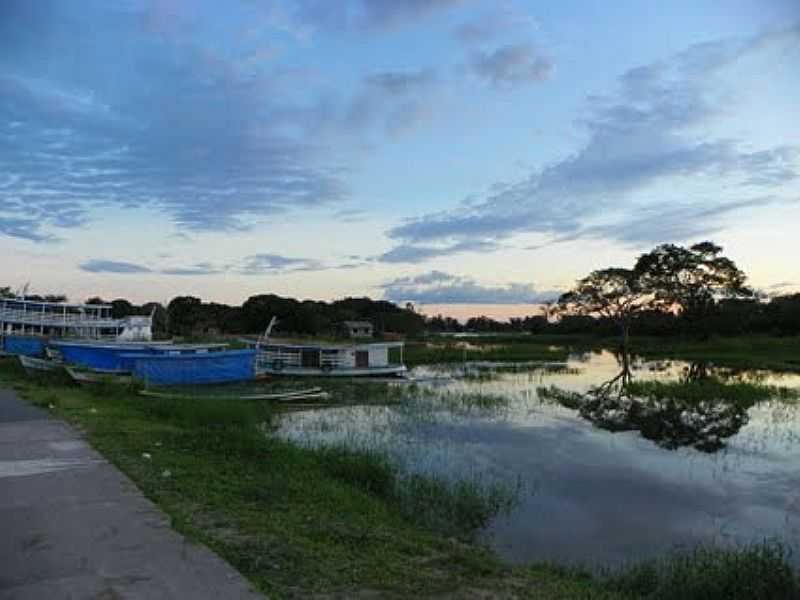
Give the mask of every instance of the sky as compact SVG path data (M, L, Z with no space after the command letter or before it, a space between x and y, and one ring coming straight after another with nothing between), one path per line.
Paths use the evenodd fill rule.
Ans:
M428 312L502 317L530 313L595 268L632 265L638 255L660 244L715 240L748 274L753 285L772 294L800 289L797 237L800 214L800 4L795 0L560 1L547 3L519 0L244 0L221 3L209 0L3 0L0 4L0 252L5 257L0 284L82 300L90 296L164 302L179 294L235 304L258 292L326 300L361 295L413 303Z

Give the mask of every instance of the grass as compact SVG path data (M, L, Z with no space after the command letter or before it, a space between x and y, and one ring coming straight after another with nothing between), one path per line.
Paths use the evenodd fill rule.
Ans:
M473 540L472 534L513 503L514 491L473 480L452 481L403 473L380 452L354 451L341 447L319 449L305 448L270 435L277 408L264 403L196 398L190 400L145 398L118 386L75 387L57 377L26 379L15 361L0 361L0 385L15 386L21 395L81 428L89 442L137 483L141 490L170 516L175 529L219 553L271 598L334 597L409 597L602 598L610 600L645 597L730 598L798 598L798 585L782 554L716 550L701 554L673 557L668 562L638 566L621 573L595 578L567 569L544 565L511 567ZM746 587L743 572L759 578ZM473 399L480 405L495 400ZM729 593L742 585L737 597Z
M14 361L0 361L0 382L17 387L20 394L83 429L90 443L135 481L142 491L172 517L173 527L190 538L202 542L220 554L270 597L289 598L336 592L352 598L367 590L379 590L387 597L453 593L476 586L500 592L543 582L558 590L560 577L515 580L512 569L484 548L466 541L505 503L504 491L472 482L452 482L400 474L383 455L337 449L307 449L268 435L275 415L270 405L250 402L145 398L117 386L78 388L52 378L26 379Z
M800 584L796 576L788 566L786 549L779 544L766 542L761 544L723 551L716 548L698 548L694 551L640 564L621 574L610 576L605 583L607 589L625 596L653 600L671 600L677 598L684 600L728 599L733 600L794 600L800 597Z
M538 334L534 335L506 335L486 336L464 339L442 336L429 343L408 343L405 350L406 364L411 367L423 364L460 362L477 360L519 362L532 361L565 361L570 351L585 351L602 348L615 349L619 348L619 339L576 334ZM634 354L650 359L680 359L690 361L705 361L715 365L746 369L768 369L778 371L800 371L800 336L782 337L762 335L728 337L714 336L705 340L679 336L669 337L637 336L631 337L631 349Z
M404 355L405 364L410 368L425 364L438 364L477 361L518 362L542 361L551 362L564 362L569 354L566 348L557 348L547 344L527 341L526 343L519 342L511 343L501 342L492 338L478 340L470 339L469 342L448 340L425 343L408 343L405 348Z
M633 354L650 359L679 359L689 361L703 361L714 365L745 369L767 369L777 371L795 372L800 371L800 336L781 337L764 335L749 335L728 337L714 336L706 340L677 336L662 337L644 336L632 336L631 341L631 350ZM619 345L619 338L605 338L588 335L537 335L528 337L541 347L549 344L577 351L600 348L617 349Z
M800 390L758 383L744 382L725 382L713 377L709 377L696 381L672 381L668 382L658 381L635 381L628 384L625 389L631 395L648 400L660 401L672 400L687 404L697 404L701 402L723 402L744 408L748 408L758 402L771 399L792 400L800 397Z

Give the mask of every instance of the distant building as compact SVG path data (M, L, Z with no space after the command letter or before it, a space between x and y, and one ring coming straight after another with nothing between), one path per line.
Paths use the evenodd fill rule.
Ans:
M372 323L367 321L344 321L340 327L341 332L344 336L352 338L357 338L372 337L374 332Z

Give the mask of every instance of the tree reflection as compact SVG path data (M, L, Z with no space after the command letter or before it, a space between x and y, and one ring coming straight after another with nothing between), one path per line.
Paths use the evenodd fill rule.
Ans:
M747 407L739 403L718 399L683 399L637 395L630 366L630 356L625 352L617 356L621 371L610 380L592 388L585 394L551 394L562 404L578 411L580 415L598 427L610 431L639 431L642 436L667 449L691 447L704 452L715 452L725 447L725 440L738 432L748 421ZM690 365L681 381L681 385L692 385L714 377L706 364L699 362Z

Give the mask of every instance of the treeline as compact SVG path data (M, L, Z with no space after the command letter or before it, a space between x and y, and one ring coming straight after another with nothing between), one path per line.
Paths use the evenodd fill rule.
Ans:
M113 318L121 318L132 315L153 315L154 333L185 336L203 336L225 334L250 334L264 332L273 316L279 320L273 332L280 334L294 335L324 336L337 334L340 324L346 321L368 321L372 323L376 334L395 333L411 336L419 336L425 329L425 318L413 311L411 307L402 308L391 302L366 298L347 298L330 302L306 300L302 301L270 294L251 296L240 307L213 302L204 302L199 298L191 296L174 297L165 308L156 302L137 306L124 299L110 300ZM91 298L88 303L101 303L103 299Z
M177 296L166 307L155 301L138 306L125 299L105 300L96 297L86 300L91 304L111 304L114 319L134 315L153 315L155 333L164 335L201 336L221 334L251 334L263 332L273 315L279 319L275 332L279 334L319 336L336 335L339 323L353 320L368 321L373 324L376 334L395 333L415 338L428 333L454 333L465 332L488 333L583 334L612 336L618 333L618 325L610 319L578 315L564 315L557 321L549 320L542 314L501 321L484 316L476 316L463 323L451 317L440 315L427 317L414 311L412 306L401 307L389 301L366 298L347 298L330 302L291 299L271 294L251 296L240 306L203 301L193 296ZM724 299L716 302L703 320L703 334L738 335L758 333L783 336L800 334L800 293L774 297L768 301L753 299ZM633 317L632 330L635 335L664 336L697 334L697 320L670 312L652 310L638 313ZM26 299L57 302L66 300L64 295L27 295ZM0 287L0 297L14 297L10 289Z
M753 299L724 299L716 302L704 317L702 323L702 331L698 331L698 321L693 317L660 310L641 311L632 317L631 329L635 335L660 336L685 335L720 335L727 336L753 334L765 334L781 336L800 335L800 293L772 297L769 301ZM619 330L618 323L611 319L584 315L564 315L558 321L550 320L543 315L513 318L508 321L498 321L484 316L471 318L463 324L451 318L439 315L426 320L426 330L433 332L493 332L551 334L589 334L601 336L616 336Z

